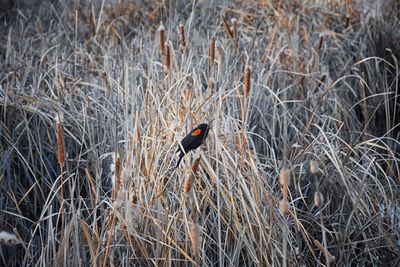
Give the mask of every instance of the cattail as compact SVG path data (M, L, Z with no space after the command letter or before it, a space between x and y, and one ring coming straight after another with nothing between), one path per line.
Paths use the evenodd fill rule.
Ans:
M315 192L314 197L314 202L315 206L319 208L319 206L320 208L322 204L323 206L324 200L323 195L319 192Z
M214 63L215 55L215 39L213 36L210 41L210 67L213 67Z
M317 174L319 171L319 166L317 161L311 160L310 163L310 172L313 174Z
M162 57L164 54L164 35L165 29L163 25L161 24L159 28L159 34L160 54Z
M186 182L185 180L184 189L184 193L187 194L189 193L192 187L194 175L192 174L194 173L190 173L188 176Z
M191 226L190 231L190 237L192 245L192 250L194 255L196 255L198 254L199 236L199 231L200 233L199 227L197 223L193 223Z
M200 161L200 157L196 159L192 165L190 174L189 174L184 186L184 193L189 193L191 189L193 184L193 180L195 177L195 173L197 172L199 165Z
M236 18L232 18L231 20L232 24L232 34L234 39L238 38L237 37L237 20Z
M282 186L283 187L287 187L289 184L290 183L289 178L289 174L287 169L283 168L280 171L280 182Z
M183 50L186 47L185 34L184 30L184 26L181 22L179 25L180 39L180 45Z
M115 161L115 183L117 190L120 190L122 186L121 180L121 160L117 153Z
M282 199L280 202L280 212L283 216L284 215L287 213L288 209L288 201L286 199Z
M63 115L62 113L56 115L56 136L57 140L58 156L57 154L58 161L60 168L63 168L65 164L65 155L64 151L63 134L63 128L62 124L63 120Z
M200 161L200 157L198 158L194 161L194 162L192 166L192 172L195 173L197 172L199 165Z
M56 135L58 152L57 156L60 169L61 173L60 178L60 191L61 203L65 202L64 201L64 178L63 171L65 164L65 155L64 151L63 134L63 128L62 124L63 120L63 114L61 113L56 115ZM62 204L61 207L62 223L64 220L64 208Z
M248 98L250 92L251 80L251 72L249 64L249 62L248 61L245 68L244 81L244 94L245 98Z
M323 44L324 38L323 34L322 36L321 34L318 47L318 50L319 52Z
M222 62L223 58L222 54L222 50L218 45L217 51L217 55L218 71L217 69L218 81L221 77L222 73Z
M286 214L288 209L288 205L287 198L288 192L289 176L288 171L284 168L282 168L280 172L280 182L282 186L282 199L280 202L280 210L282 215Z
M166 54L166 66L168 70L169 72L171 68L171 60L170 49L169 42L165 42Z

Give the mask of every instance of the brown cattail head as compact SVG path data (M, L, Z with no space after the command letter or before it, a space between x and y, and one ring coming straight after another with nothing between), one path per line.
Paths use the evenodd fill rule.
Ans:
M323 44L324 38L323 34L322 36L321 34L318 47L318 50L319 52Z
M159 37L160 51L160 55L163 56L164 54L164 44L165 40L164 37L165 29L162 23L159 28Z
M280 211L282 215L285 215L287 213L289 205L287 200L286 199L282 199L280 202Z
M280 182L282 186L282 198L285 199L287 198L288 192L289 178L289 174L287 169L283 168L280 171Z
M115 162L115 186L117 190L118 190L122 189L121 174L121 160L118 154L119 153L116 153Z
M286 168L282 168L280 171L280 182L282 186L283 187L287 187L289 183L289 174L287 169Z
M319 171L319 166L317 161L311 160L310 163L310 172L313 174L317 174Z
M316 207L321 207L322 204L323 206L324 200L323 195L319 192L315 192L314 197L314 203Z
M246 64L244 78L244 94L245 98L248 98L250 92L251 80L251 70L249 64L249 59Z
M215 56L215 38L213 37L211 37L210 44L210 66L211 68L214 64Z
M169 41L165 42L166 58L166 66L169 71L171 68L171 55L169 42L167 42Z
M200 157L198 157L194 162L192 166L192 172L195 173L197 172L199 165L200 161Z
M186 182L185 180L184 189L184 193L187 194L190 192L193 184L193 180L194 176L193 173L190 173L188 176Z
M345 24L344 28L347 29L348 28L350 19L349 16L346 16L345 20Z
M193 223L190 228L190 237L192 245L192 250L194 255L197 255L198 253L199 238L199 234L200 232L199 227L197 223Z
M179 25L180 41L180 45L183 50L186 47L185 34L184 30L184 26L181 22Z
M57 155L58 161L60 168L63 168L65 164L65 155L64 151L63 134L63 128L62 124L63 120L63 115L62 113L56 115L56 131L57 145L58 153Z

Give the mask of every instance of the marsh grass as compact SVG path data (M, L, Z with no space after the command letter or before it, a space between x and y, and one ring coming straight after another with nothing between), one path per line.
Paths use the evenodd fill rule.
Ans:
M400 9L395 0L383 4L360 1L301 1L237 1L217 6L212 0L188 4L183 1L108 1L101 2L67 1L57 4L39 0L35 9L22 4L1 13L0 126L0 182L1 194L0 229L19 242L1 247L0 265L9 266L150 266L216 266L262 266L369 265L398 264L400 207L398 60L399 23L395 19ZM177 170L175 152L179 141L194 127L203 122L209 122L212 128L205 144L185 157ZM291 182L280 183L282 168ZM63 114L63 121L55 121L55 114Z

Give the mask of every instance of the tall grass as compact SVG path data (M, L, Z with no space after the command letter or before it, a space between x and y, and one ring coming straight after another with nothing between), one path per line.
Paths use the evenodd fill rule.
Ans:
M38 1L35 9L23 2L1 12L0 67L0 227L6 244L1 247L0 265L9 266L181 266L241 266L245 265L278 266L326 266L399 264L400 208L398 60L400 56L398 26L399 5L394 0L379 4L360 1L235 1L218 4L212 1L191 2L179 1L107 1L101 2L71 1L56 3ZM203 121L211 124L211 130L205 144L185 157L177 170L175 152L179 141L194 127ZM63 114L63 119L56 120L56 114Z

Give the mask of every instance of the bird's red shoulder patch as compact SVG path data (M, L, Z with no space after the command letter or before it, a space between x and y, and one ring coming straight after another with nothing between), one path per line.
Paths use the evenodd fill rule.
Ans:
M198 129L194 130L191 134L191 136L195 136L199 135L202 131L201 129Z

